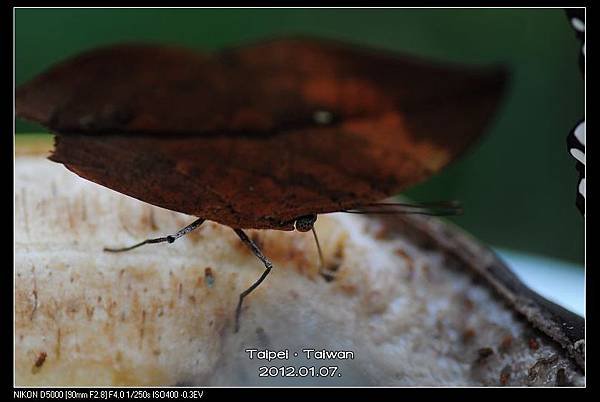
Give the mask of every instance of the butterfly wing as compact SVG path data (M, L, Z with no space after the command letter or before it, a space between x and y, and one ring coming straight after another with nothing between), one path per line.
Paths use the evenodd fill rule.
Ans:
M338 211L385 198L433 174L455 158L484 131L500 100L506 76L502 69L443 65L327 41L292 38L228 50L206 56L192 51L161 46L121 45L92 51L62 63L17 90L16 107L19 116L39 122L59 134L53 158L85 178L150 203L236 227L291 229L290 220L302 215Z

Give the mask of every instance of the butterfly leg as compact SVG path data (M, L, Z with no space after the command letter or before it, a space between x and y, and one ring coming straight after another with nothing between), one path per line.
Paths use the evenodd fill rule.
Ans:
M235 315L235 332L239 332L241 311L244 298L247 296L263 282L270 272L273 267L271 262L264 256L258 246L240 229L234 229L235 233L239 236L243 243L247 245L258 259L264 264L265 270L259 278L247 289L239 295L239 299Z
M120 248L109 248L105 247L103 251L110 252L122 252L131 250L146 244L151 244L164 242L173 243L177 239L183 236L199 227L205 220L201 218L195 221L177 232L175 234L164 237L149 239L145 240L141 242L128 247Z

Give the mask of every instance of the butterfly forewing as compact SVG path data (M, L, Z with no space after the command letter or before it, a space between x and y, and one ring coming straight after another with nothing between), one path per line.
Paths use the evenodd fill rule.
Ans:
M205 55L189 50L151 45L121 45L95 50L61 63L17 90L17 115L41 123L59 134L53 158L83 177L152 204L212 220L235 227L292 229L294 217L349 209L388 197L429 176L457 157L485 129L499 102L506 74L501 69L448 66L322 40L285 39Z

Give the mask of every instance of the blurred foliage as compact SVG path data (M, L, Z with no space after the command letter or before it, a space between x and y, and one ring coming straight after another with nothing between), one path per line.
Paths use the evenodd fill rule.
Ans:
M465 214L452 220L486 242L499 246L548 255L582 263L584 258L584 223L574 204L577 175L565 144L566 134L584 114L583 83L577 65L579 47L562 9L230 9L16 9L15 14L16 85L24 82L59 60L96 46L115 42L132 41L171 43L203 50L210 50L285 34L309 34L333 38L450 61L469 63L505 63L512 71L511 87L505 102L487 136L462 160L453 164L441 174L407 192L412 198L423 201L456 199L464 202ZM41 128L17 121L16 132L41 132Z

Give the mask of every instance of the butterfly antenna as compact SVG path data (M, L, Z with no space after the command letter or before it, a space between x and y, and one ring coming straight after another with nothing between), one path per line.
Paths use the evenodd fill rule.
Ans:
M342 211L344 212L356 214L417 214L433 216L447 216L460 215L463 213L463 209L458 201L445 201L443 202L433 202L413 204L409 203L376 203L366 204L360 207Z

